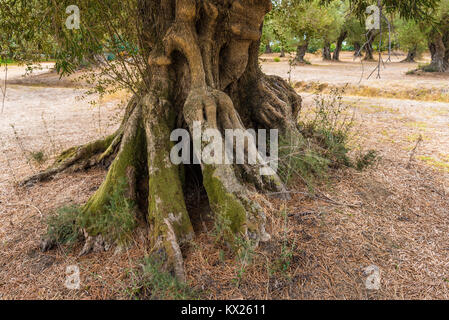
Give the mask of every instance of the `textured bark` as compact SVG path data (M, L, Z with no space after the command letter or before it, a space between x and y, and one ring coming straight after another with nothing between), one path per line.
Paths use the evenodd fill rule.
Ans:
M417 51L416 47L411 49L410 49L407 54L407 56L404 60L400 61L406 63L411 63L415 62L416 54L417 56Z
M339 61L340 57L340 51L341 53L343 43L347 36L348 32L346 31L342 31L337 40L336 47L334 51L332 59L335 61Z
M127 110L121 129L121 140L105 181L84 207L82 214L92 220L92 227L85 228L90 237L102 237L95 228L95 221L105 214L108 196L116 190L118 179L126 179L129 185L128 196L139 204L139 210L144 212L149 226L153 253L162 257L180 279L184 279L180 245L193 237L193 230L183 193L184 170L170 162L170 150L173 144L170 140L171 131L178 128L186 128L193 132L195 122L201 122L203 129L217 129L224 135L225 129L279 129L282 135L297 135L297 120L301 106L301 99L285 81L278 77L264 75L259 68L258 59L262 23L265 15L271 8L271 0L248 0L244 1L218 0L139 0L139 10L142 21L142 43L147 46L143 54L148 58L148 68L145 81L150 85L134 97ZM258 166L242 165L212 165L203 163L201 167L203 182L213 212L231 222L230 227L233 233L250 239L256 244L260 241L267 241L270 237L265 230L265 215L260 205L252 200L252 194L259 190L285 191L278 176L260 176ZM87 241L83 253L88 253L94 241Z
M363 60L368 61L372 61L374 60L373 51L372 42L370 41L366 44L365 49L365 54L363 58Z
M304 44L300 45L297 47L297 51L295 59L295 61L302 63L304 63L306 62L304 58L308 48L308 43L306 43Z
M362 56L360 49L361 51L361 44L357 42L355 43L354 44L354 55L355 57L359 57Z
M285 57L285 52L284 48L281 48L280 56L281 58Z
M365 50L365 55L363 59L363 60L367 61L371 61L374 60L373 51L373 45L372 47L375 37L377 36L377 32L370 30L367 35L367 40L364 48Z
M330 42L325 42L323 49L323 53L322 54L323 60L332 60L331 51L330 45L331 46Z
M270 54L272 53L272 49L270 45L268 44L266 44L265 48L265 52L266 54Z
M446 41L445 37L438 33L437 33L432 36L431 41L429 44L429 48L431 55L431 64L425 68L431 70L438 72L444 72L449 70L449 34Z

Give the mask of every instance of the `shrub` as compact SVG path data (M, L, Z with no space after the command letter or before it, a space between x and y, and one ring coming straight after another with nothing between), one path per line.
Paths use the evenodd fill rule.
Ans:
M37 164L41 165L42 164L46 161L46 157L43 151L37 151L35 152L30 152L30 156L32 160L34 160Z
M377 151L373 150L369 150L367 153L363 154L359 154L356 159L356 164L355 166L357 170L361 171L375 164L375 163L378 159L378 155Z
M124 178L117 183L117 187L108 197L108 204L104 212L99 212L93 215L80 214L77 219L77 223L79 227L87 230L88 232L93 231L93 233L102 235L108 240L123 244L129 241L137 223L134 212L135 204L125 196L125 192L127 184Z
M331 89L328 95L317 95L314 101L314 108L299 125L301 132L301 136L293 137L282 137L280 141L279 156L279 174L282 180L288 184L292 177L300 177L311 190L315 180L325 178L330 168L355 167L361 170L374 162L378 154L372 150L356 159L354 165L349 156L350 149L348 145L352 138L352 131L354 124L354 115L349 106L343 103L342 97L346 88Z
M45 238L53 243L73 245L81 235L81 230L85 229L88 233L93 235L100 234L109 241L124 244L130 241L133 231L137 224L134 212L134 204L125 195L125 187L126 183L124 180L118 183L118 187L108 198L109 203L106 207L105 211L96 215L84 214L79 206L69 206L58 209L56 213L50 216L47 222L47 231Z

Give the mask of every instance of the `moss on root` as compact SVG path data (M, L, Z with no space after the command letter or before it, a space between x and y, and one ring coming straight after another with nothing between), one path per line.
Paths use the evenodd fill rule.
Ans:
M246 221L246 212L245 208L239 199L232 193L227 191L222 181L215 174L215 168L210 165L205 165L203 171L203 183L207 192L210 204L212 209L216 215L220 215L230 222L230 227L233 233L244 233L244 228Z
M116 137L117 133L112 134L106 137L106 138L95 141L83 146L73 147L63 152L56 160L54 166L60 165L69 160L75 158L84 159L88 159L97 154L105 152L109 148Z
M108 172L106 179L94 195L89 200L83 208L80 219L84 221L84 227L89 235L94 236L100 234L102 230L96 223L99 219L99 215L106 214L104 209L108 206L110 197L115 193L120 186L120 180L125 180L127 184L131 183L130 178L136 179L128 176L131 171L135 175L141 167L143 160L141 154L144 147L144 130L139 123L133 130L134 132L130 133L125 137L120 150L116 158L113 162Z

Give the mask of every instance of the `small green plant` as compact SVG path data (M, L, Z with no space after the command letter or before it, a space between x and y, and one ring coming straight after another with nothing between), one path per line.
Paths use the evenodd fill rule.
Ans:
M281 138L280 140L279 155L279 160L280 164L279 169L279 175L284 182L288 184L295 177L299 176L310 189L313 189L314 182L317 177L324 177L329 165L329 160L322 158L302 136L288 140Z
M357 170L361 171L375 164L375 163L378 159L378 155L377 151L373 150L370 150L364 154L359 154L356 158L356 162L355 166Z
M214 226L212 234L215 239L215 243L224 243L235 238L235 236L231 228L232 222L229 218L223 215L217 215L214 220Z
M235 277L232 281L237 287L239 286L249 264L251 264L254 253L254 243L248 238L240 234L235 234L232 230L231 225L232 223L230 219L222 215L217 215L215 219L215 225L213 235L215 238L215 243L225 243L235 254L238 265L237 273ZM220 250L220 261L224 262L225 258L225 251Z
M238 265L237 274L232 280L237 287L239 286L243 277L247 270L247 268L252 262L254 254L254 243L249 239L241 236L237 236L236 238L237 256L236 254Z
M312 119L301 124L303 128L303 134L316 143L322 148L321 156L331 161L333 166L349 166L350 162L347 156L349 150L347 147L354 124L354 113L350 111L350 107L342 101L343 95L347 87L332 89L329 95L317 95L314 102L315 107Z
M275 262L273 272L280 272L287 276L290 268L292 264L294 254L296 247L296 239L290 245L288 235L288 215L285 209L280 212L284 220L283 231L283 236L281 250L279 257Z
M35 152L30 152L30 156L33 161L34 161L39 165L43 164L46 160L46 157L44 152L42 151L37 151Z
M178 281L171 273L163 270L163 263L156 258L147 256L144 259L142 266L142 270L139 272L131 272L132 280L132 286L127 289L129 295L135 299L158 300L192 300L200 298L200 293L189 286L189 284Z
M282 60L278 57L275 57L274 60L274 62L279 62Z
M280 141L279 156L280 167L279 171L280 175L284 182L288 183L292 177L299 176L311 190L313 190L314 180L326 178L329 168L336 168L344 166L348 167L353 166L348 156L349 150L348 144L351 138L351 130L354 124L354 114L349 112L350 107L346 105L342 102L342 98L345 88L340 89L332 89L330 95L317 95L312 112L303 121L299 123L301 130L301 135L293 137L281 137Z
M76 222L78 215L80 211L80 208L76 206L66 206L59 209L47 219L47 228L46 239L58 244L65 245L71 245L75 244L80 236L79 229Z

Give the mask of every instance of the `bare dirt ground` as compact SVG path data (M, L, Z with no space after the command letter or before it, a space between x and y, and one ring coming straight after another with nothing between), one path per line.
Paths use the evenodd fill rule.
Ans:
M381 157L376 166L361 172L351 169L333 171L328 182L317 187L324 197L311 197L299 182L294 186L292 200L286 202L270 199L271 207L267 207L268 229L274 239L254 251L252 264L246 266L236 263L235 257L223 256L210 234L197 230L197 237L186 251L186 269L189 280L195 288L203 291L202 298L267 299L449 299L449 133L449 103L380 97L345 96L343 100L353 108L357 121L355 146L378 150ZM104 170L61 174L51 181L26 188L17 187L17 182L50 164L53 156L66 148L86 142L112 131L117 123L121 96L107 97L94 106L78 98L83 91L57 80L54 75L46 74L26 79L20 77L22 69L11 66L9 87L4 111L0 118L0 299L130 299L130 289L136 286L129 272L138 265L146 250L144 241L136 239L135 244L122 252L89 255L77 258L78 247L71 251L62 247L43 254L38 249L40 237L45 231L46 216L63 205L84 203L100 184L105 175ZM348 83L359 85L361 68L359 62L353 62L350 54L344 53L342 62L323 63L318 56L307 56L313 65L297 66L291 72L293 82L317 82L340 86ZM405 75L418 64L392 63L382 73L382 79L363 80L361 84L369 87L400 91L427 88L441 92L448 88L449 76L440 74L423 76ZM289 66L288 61L274 62L273 56L263 56L262 66L265 72L288 78ZM64 285L68 265L78 265L81 271L82 290L68 290ZM372 264L380 269L380 290L368 290L365 285L367 276L363 271ZM314 93L302 92L305 116L313 105ZM30 153L39 151L47 155L47 161L39 165L30 158ZM365 64L365 72L375 64ZM279 271L280 262L285 268Z

